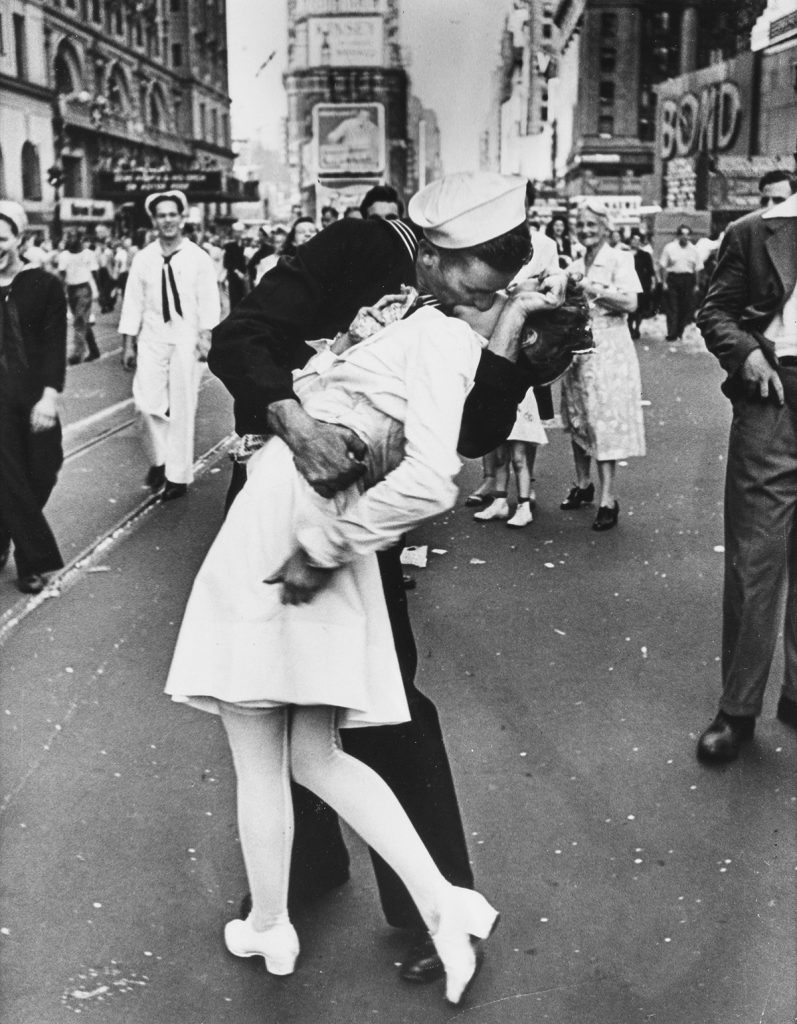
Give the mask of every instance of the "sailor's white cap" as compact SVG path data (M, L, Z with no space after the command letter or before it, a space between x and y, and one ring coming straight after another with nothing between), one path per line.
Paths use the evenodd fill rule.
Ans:
M172 189L153 193L147 196L144 202L145 208L150 217L154 217L154 209L159 201L168 199L174 201L178 206L182 214L187 213L189 208L188 200L184 192L176 189Z
M490 172L463 172L447 175L428 185L413 196L408 205L408 213L411 220L421 228L429 241L443 249L462 249L477 245L502 235L526 221L526 179L518 176L508 176Z

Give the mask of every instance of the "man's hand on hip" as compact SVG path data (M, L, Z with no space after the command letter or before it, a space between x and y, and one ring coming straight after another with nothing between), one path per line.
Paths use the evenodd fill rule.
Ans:
M297 469L305 477L312 488L322 497L329 498L355 481L366 471L362 460L366 453L366 446L352 431L345 427L316 420L307 414L296 400L290 399L270 404L268 417L270 427L291 449Z
M761 348L755 348L747 357L740 370L748 392L753 397L759 397L763 400L768 399L773 392L778 403L781 407L784 403L784 392L782 382L777 371L768 361Z

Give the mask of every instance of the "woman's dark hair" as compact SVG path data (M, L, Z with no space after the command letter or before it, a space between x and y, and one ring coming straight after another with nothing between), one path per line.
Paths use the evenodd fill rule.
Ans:
M565 232L565 236L569 236L570 232L570 228L569 221L566 215L562 213L554 213L545 228L545 232L550 238L555 238L553 227L555 222L560 222L563 224Z
M472 247L450 250L434 246L442 261L455 260L463 260L471 258L479 259L493 269L502 273L516 273L530 257L532 252L529 230L524 222L506 233Z
M287 235L280 251L280 255L287 256L291 256L295 254L297 248L295 242L296 228L303 223L309 223L315 225L315 220L309 216L299 216L293 223Z

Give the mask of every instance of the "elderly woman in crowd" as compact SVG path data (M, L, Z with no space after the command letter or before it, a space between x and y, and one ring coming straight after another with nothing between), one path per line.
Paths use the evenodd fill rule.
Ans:
M636 308L638 293L642 290L630 250L609 246L610 220L605 206L597 200L589 200L579 208L575 225L577 238L586 252L571 264L571 273L584 273L583 285L590 302L595 352L576 357L562 381L561 415L564 427L570 434L577 480L560 507L566 511L594 501L595 488L590 478L591 460L596 459L600 486L599 505L592 528L603 532L617 525L619 506L615 493L616 460L645 455L644 427L641 409L641 385L638 361L626 322L626 315Z

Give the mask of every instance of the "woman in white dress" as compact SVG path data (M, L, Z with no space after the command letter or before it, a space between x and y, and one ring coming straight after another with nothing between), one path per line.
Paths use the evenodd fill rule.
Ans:
M230 744L237 777L240 840L253 902L251 916L225 926L226 947L237 956L263 955L269 973L291 974L300 949L287 913L287 887L292 835L290 776L325 800L387 861L405 883L429 929L446 971L446 999L458 1004L478 967L470 936L487 938L497 921L497 913L478 892L451 886L442 876L391 790L376 773L340 749L337 729L407 721L409 716L374 553L419 523L453 506L458 492L453 480L460 467L456 447L464 400L472 384L483 341L468 325L431 308L423 308L341 353L327 348L297 374L293 388L311 417L348 426L366 443L366 474L357 484L329 499L319 497L296 470L291 452L279 438L272 438L249 460L247 485L237 497L197 577L186 610L165 691L174 699L220 715Z
M583 286L590 302L595 352L576 356L562 379L561 415L564 428L570 433L577 479L560 507L566 511L593 502L595 490L590 477L591 459L596 460L600 487L599 506L591 528L598 531L610 530L617 522L620 508L614 491L617 460L645 454L644 424L641 407L641 382L638 362L625 317L636 308L637 294L641 289L631 251L608 245L610 222L606 207L598 200L589 200L579 207L575 226L578 239L586 251L570 265L569 273L584 273Z

